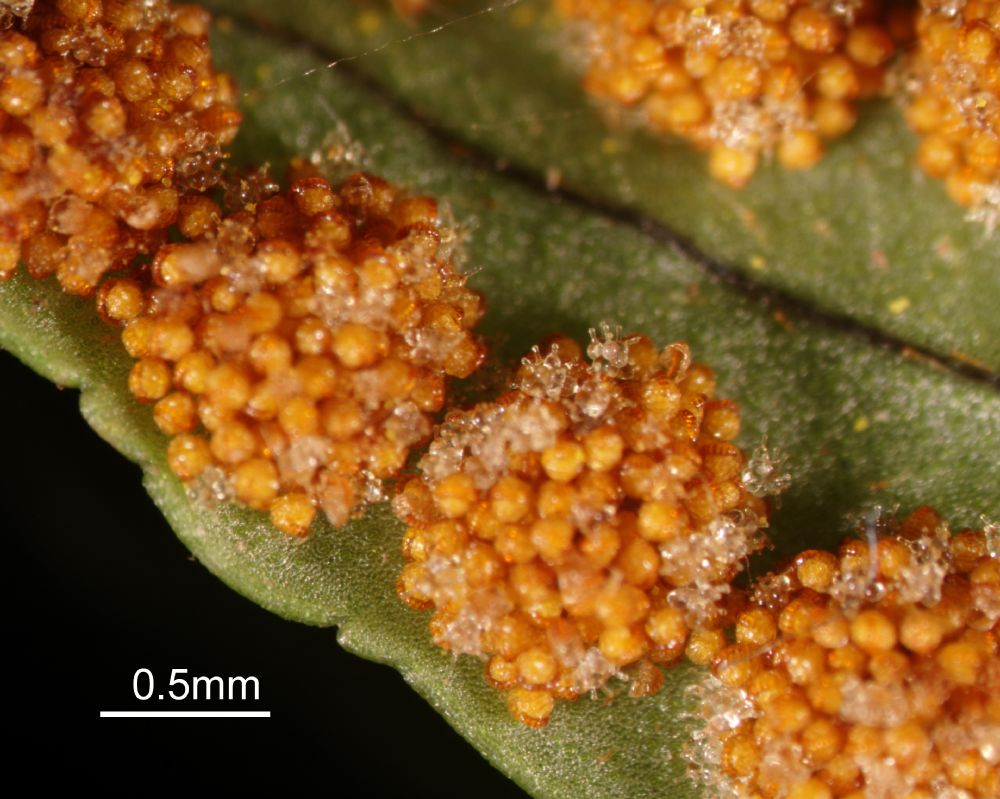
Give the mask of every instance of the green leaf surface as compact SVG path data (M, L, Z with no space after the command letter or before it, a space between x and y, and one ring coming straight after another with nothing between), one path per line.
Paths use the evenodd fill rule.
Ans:
M682 142L653 137L624 120L612 121L577 86L583 65L569 56L575 45L547 0L466 3L438 2L429 16L407 24L380 4L353 0L306 0L281 5L270 0L209 0L208 6L265 22L315 44L329 61L372 77L407 109L501 163L513 165L605 207L604 211L639 224L658 224L709 259L836 316L850 319L943 357L1000 373L1000 230L991 239L980 224L963 222L963 210L949 200L940 182L927 178L914 166L915 141L894 102L871 104L850 136L831 145L828 156L812 170L791 173L771 164L762 168L744 191L727 189L708 178L704 158Z
M732 286L668 243L463 158L346 69L304 74L323 63L288 39L264 36L231 26L215 40L216 60L245 86L246 123L237 151L245 162L269 161L280 168L295 154L311 152L344 125L365 147L364 165L396 182L447 200L457 220L471 230L467 247L473 285L487 296L490 308L482 326L497 363L488 375L462 387L467 395L490 391L533 343L557 329L584 338L587 328L607 319L660 341L688 340L697 358L717 369L721 396L738 399L743 409L742 445L752 447L764 436L788 454L795 481L774 521L775 550L768 559L808 546L832 545L842 535L845 516L877 503L909 507L932 502L957 525L976 524L980 513L999 516L1000 391L872 342L871 337L826 323L798 307L781 308ZM61 295L51 282L35 282L22 273L0 286L0 345L57 383L80 388L83 413L101 435L144 468L147 488L186 545L202 563L243 595L287 618L318 625L338 625L341 645L363 656L391 664L493 763L537 797L694 797L678 753L686 737L684 688L698 672L689 668L672 670L660 695L638 701L619 692L559 705L547 729L526 729L508 717L502 696L485 684L480 660L450 657L430 644L426 615L408 609L394 596L402 529L383 506L342 530L321 525L307 541L290 540L272 529L263 515L235 508L193 505L164 466L164 440L151 422L149 408L132 401L124 382L130 363L113 331L99 323L89 302Z

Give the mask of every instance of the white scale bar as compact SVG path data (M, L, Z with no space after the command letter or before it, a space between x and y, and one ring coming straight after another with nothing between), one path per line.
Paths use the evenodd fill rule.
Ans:
M271 718L271 711L182 711L100 711L100 718Z

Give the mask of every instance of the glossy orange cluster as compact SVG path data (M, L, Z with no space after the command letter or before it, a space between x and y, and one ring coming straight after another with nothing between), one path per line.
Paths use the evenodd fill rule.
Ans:
M621 337L605 326L600 335L593 331L587 362L574 342L561 337L526 357L516 377L515 388L497 401L450 412L419 464L422 475L409 481L395 499L396 512L409 524L403 548L408 562L397 585L402 598L414 607L435 609L430 625L436 643L457 654L490 655L485 675L493 685L508 691L509 708L520 721L536 727L547 723L556 697L570 699L599 688L613 677L631 680L634 695L656 692L663 678L652 663L672 663L686 652L697 662L705 648L720 642L728 610L729 581L742 568L745 557L765 543L766 505L743 484L749 461L732 441L740 430L737 404L715 398L715 378L707 366L691 363L686 344L674 344L660 351L644 336Z
M446 375L465 377L480 365L485 351L470 330L484 312L480 296L468 289L452 262L453 232L439 222L437 204L430 198L409 195L373 175L355 174L336 189L319 176L300 179L283 195L271 187L225 216L217 204L203 195L182 199L177 225L187 240L162 247L152 261L150 287L128 279L111 279L100 288L99 308L108 320L124 324L123 343L136 361L128 387L139 400L154 403L155 422L169 436L168 463L176 475L218 499L233 499L270 513L274 524L289 535L305 535L318 506L336 526L382 494L382 481L399 473L413 447L430 437L432 415L444 406Z
M798 170L813 165L823 154L823 140L840 136L856 123L855 101L878 94L883 88L886 64L895 51L897 38L907 35L907 15L887 20L877 0L566 0L557 0L556 5L566 16L583 21L587 33L585 90L597 97L637 109L650 127L660 132L678 135L709 151L709 170L716 179L740 188L751 178L762 154L775 153L780 164Z
M184 191L206 189L214 180L221 147L233 138L240 122L232 81L214 71L207 41L209 14L197 6L174 6L164 0L38 0L19 29L0 31L0 276L10 275L21 260L36 277L55 274L66 291L88 295L108 270L128 268L139 254L151 254L165 241L168 229L176 220Z
M446 376L466 376L481 364L485 350L470 330L484 312L481 299L453 267L456 232L441 222L433 199L409 195L375 176L356 174L336 188L313 174L301 176L284 195L264 171L241 177L222 176L219 162L240 121L230 80L213 72L207 44L208 15L196 6L172 6L164 0L39 0L14 29L0 33L0 276L10 276L21 259L36 278L55 274L64 290L83 295L97 290L97 308L107 322L123 326L122 342L137 361L128 378L133 396L152 405L155 422L170 439L167 463L196 495L269 511L275 526L291 535L305 535L319 507L336 526L382 494L382 481L399 473L412 448L430 437L432 416L444 406ZM153 256L150 266L136 265L140 254Z
M758 582L748 607L736 618L735 642L721 649L712 660L712 676L698 688L699 714L705 722L690 755L710 797L812 799L933 799L941 797L1000 797L1000 530L995 525L951 536L938 514L925 506L898 524L883 518L869 523L868 540L848 539L837 553L805 551L786 569Z
M909 123L922 137L917 157L921 167L932 176L943 179L950 196L991 229L1000 224L1000 0L926 0L917 24L918 46L911 60L911 98L906 112Z

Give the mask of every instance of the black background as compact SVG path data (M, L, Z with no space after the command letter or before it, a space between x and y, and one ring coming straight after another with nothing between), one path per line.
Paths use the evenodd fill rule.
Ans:
M350 656L337 646L333 632L292 623L271 615L230 590L187 554L141 487L139 470L96 436L79 415L77 391L58 389L0 352L0 406L4 422L0 519L5 544L5 610L13 637L4 642L6 727L16 742L3 759L38 785L56 776L109 787L317 788L332 796L525 797L467 744L391 669ZM98 719L98 710L180 707L172 701L139 703L132 695L133 672L144 666L156 675L158 689L166 686L172 668L187 668L190 675L257 676L261 701L245 707L272 710L271 720ZM199 701L190 708L219 709L221 704Z

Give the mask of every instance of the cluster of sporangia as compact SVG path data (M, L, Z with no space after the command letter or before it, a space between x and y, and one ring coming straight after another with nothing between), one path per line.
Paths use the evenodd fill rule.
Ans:
M687 755L710 797L812 799L989 799L1000 794L1000 525L951 535L937 513L925 507L898 523L886 518L869 520L866 539L847 539L836 554L812 550L800 554L788 567L757 582L734 625L734 640L714 654L710 676L694 691L700 704L696 716L704 722Z
M41 0L0 35L0 273L10 275L21 260L34 277L56 276L67 292L96 295L99 313L109 322L123 326L122 342L136 360L128 386L140 401L152 403L156 424L169 436L168 465L194 492L219 500L231 498L270 513L275 526L292 535L305 535L319 507L336 526L382 494L382 481L399 473L412 447L429 439L432 416L444 404L446 376L466 376L479 365L485 352L469 331L483 313L481 298L469 289L451 261L455 233L439 223L437 205L368 175L354 175L336 189L319 176L300 176L284 194L263 174L226 178L219 162L239 123L231 80L214 72L207 44L208 14L195 6L172 6L165 0Z
M487 680L507 690L510 709L519 720L538 727L549 719L555 698L573 698L601 687L615 674L629 678L635 695L658 691L663 676L651 664L676 662L686 652L703 664L705 647L720 639L728 611L729 583L748 555L764 545L767 508L743 482L748 460L732 442L740 430L736 403L715 398L715 377L706 366L691 363L686 345L674 344L660 352L645 336L620 337L607 328L592 337L587 362L574 342L559 338L525 358L510 392L496 401L449 413L419 465L421 475L407 482L395 499L396 513L409 524L403 549L409 562L399 580L400 595L415 608L434 607L431 629L437 643L457 654L488 655Z
M412 606L433 609L431 632L442 648L486 658L486 679L507 692L512 713L529 726L545 725L557 698L577 698L619 678L638 696L658 690L664 666L686 657L713 672L701 689L706 726L696 739L700 776L718 795L745 797L987 797L1000 793L999 539L995 527L951 537L933 512L922 510L879 539L845 544L839 557L811 550L746 593L730 586L748 556L766 544L767 495L782 491L788 479L763 448L750 459L733 443L741 425L736 403L715 397L715 377L678 342L660 350L647 337L594 330L585 356L571 340L556 337L524 358L510 392L494 401L447 413L414 475L399 488L393 505L408 525L399 594ZM338 187L302 169L284 194L263 172L233 178L219 163L239 123L230 82L210 65L205 12L159 0L38 0L6 5L0 48L0 273L10 275L21 260L35 277L54 275L70 293L90 294L136 360L128 385L169 438L168 465L199 496L268 510L277 528L305 536L319 507L336 526L382 495L384 480L400 474L411 451L431 438L433 415L445 406L445 377L472 374L486 354L471 330L484 308L453 264L455 233L440 223L436 204L368 175L354 175ZM746 179L760 150L775 146L783 162L802 167L819 155L815 134L832 135L854 120L850 100L878 85L893 38L876 23L845 25L872 16L865 8L778 3L739 5L630 2L589 84L630 103L644 99L650 118L717 148L712 169L733 183ZM997 58L966 23L961 52L995 78ZM980 168L974 181L995 179L982 165L986 145L962 146L955 169ZM927 56L929 69L970 77L947 56ZM595 2L568 7L607 17L622 4ZM949 146L950 122L921 158ZM816 72L815 90L800 91L804 70ZM995 104L982 117L995 126ZM942 87L939 103L958 95Z
M254 508L270 511L272 522L287 534L306 535L318 506L337 527L370 502L383 498L382 481L400 472L412 448L430 438L432 417L444 405L446 376L467 376L480 365L485 351L469 331L484 311L481 300L451 266L449 232L439 226L437 204L427 197L410 197L383 180L358 173L335 190L319 176L295 180L287 193L273 193L226 215L206 196L186 198L177 221L186 241L161 247L152 262L149 287L131 279L108 280L97 294L103 316L124 324L123 343L137 361L128 379L133 395L153 404L155 422L171 439L167 452L169 466L183 481L195 481L217 500L233 498Z
M110 269L129 269L137 256L154 253L166 240L168 230L177 218L185 191L204 188L214 180L221 147L232 139L240 124L232 81L214 71L207 42L209 15L197 6L171 7L166 0L66 0L39 2L26 7L24 18L8 18L13 27L0 31L0 276L10 275L21 260L37 278L54 273L66 291L88 295Z
M740 188L749 180L763 155L773 154L784 167L795 169L810 167L822 156L824 140L841 136L855 125L857 101L886 93L891 84L905 83L909 124L923 136L918 161L929 174L946 179L950 196L988 223L1000 214L1000 0L921 0L920 11L896 0L555 0L563 14L579 21L585 33L586 91L616 104L635 108L651 129L684 137L709 153L709 170L716 179ZM889 80L893 54L905 49L905 81Z
M916 23L919 42L911 61L908 86L911 96L907 112L908 123L923 136L917 158L920 164L932 176L944 179L947 190L955 201L971 209L970 215L991 226L1000 225L1000 0L923 0L923 12Z

